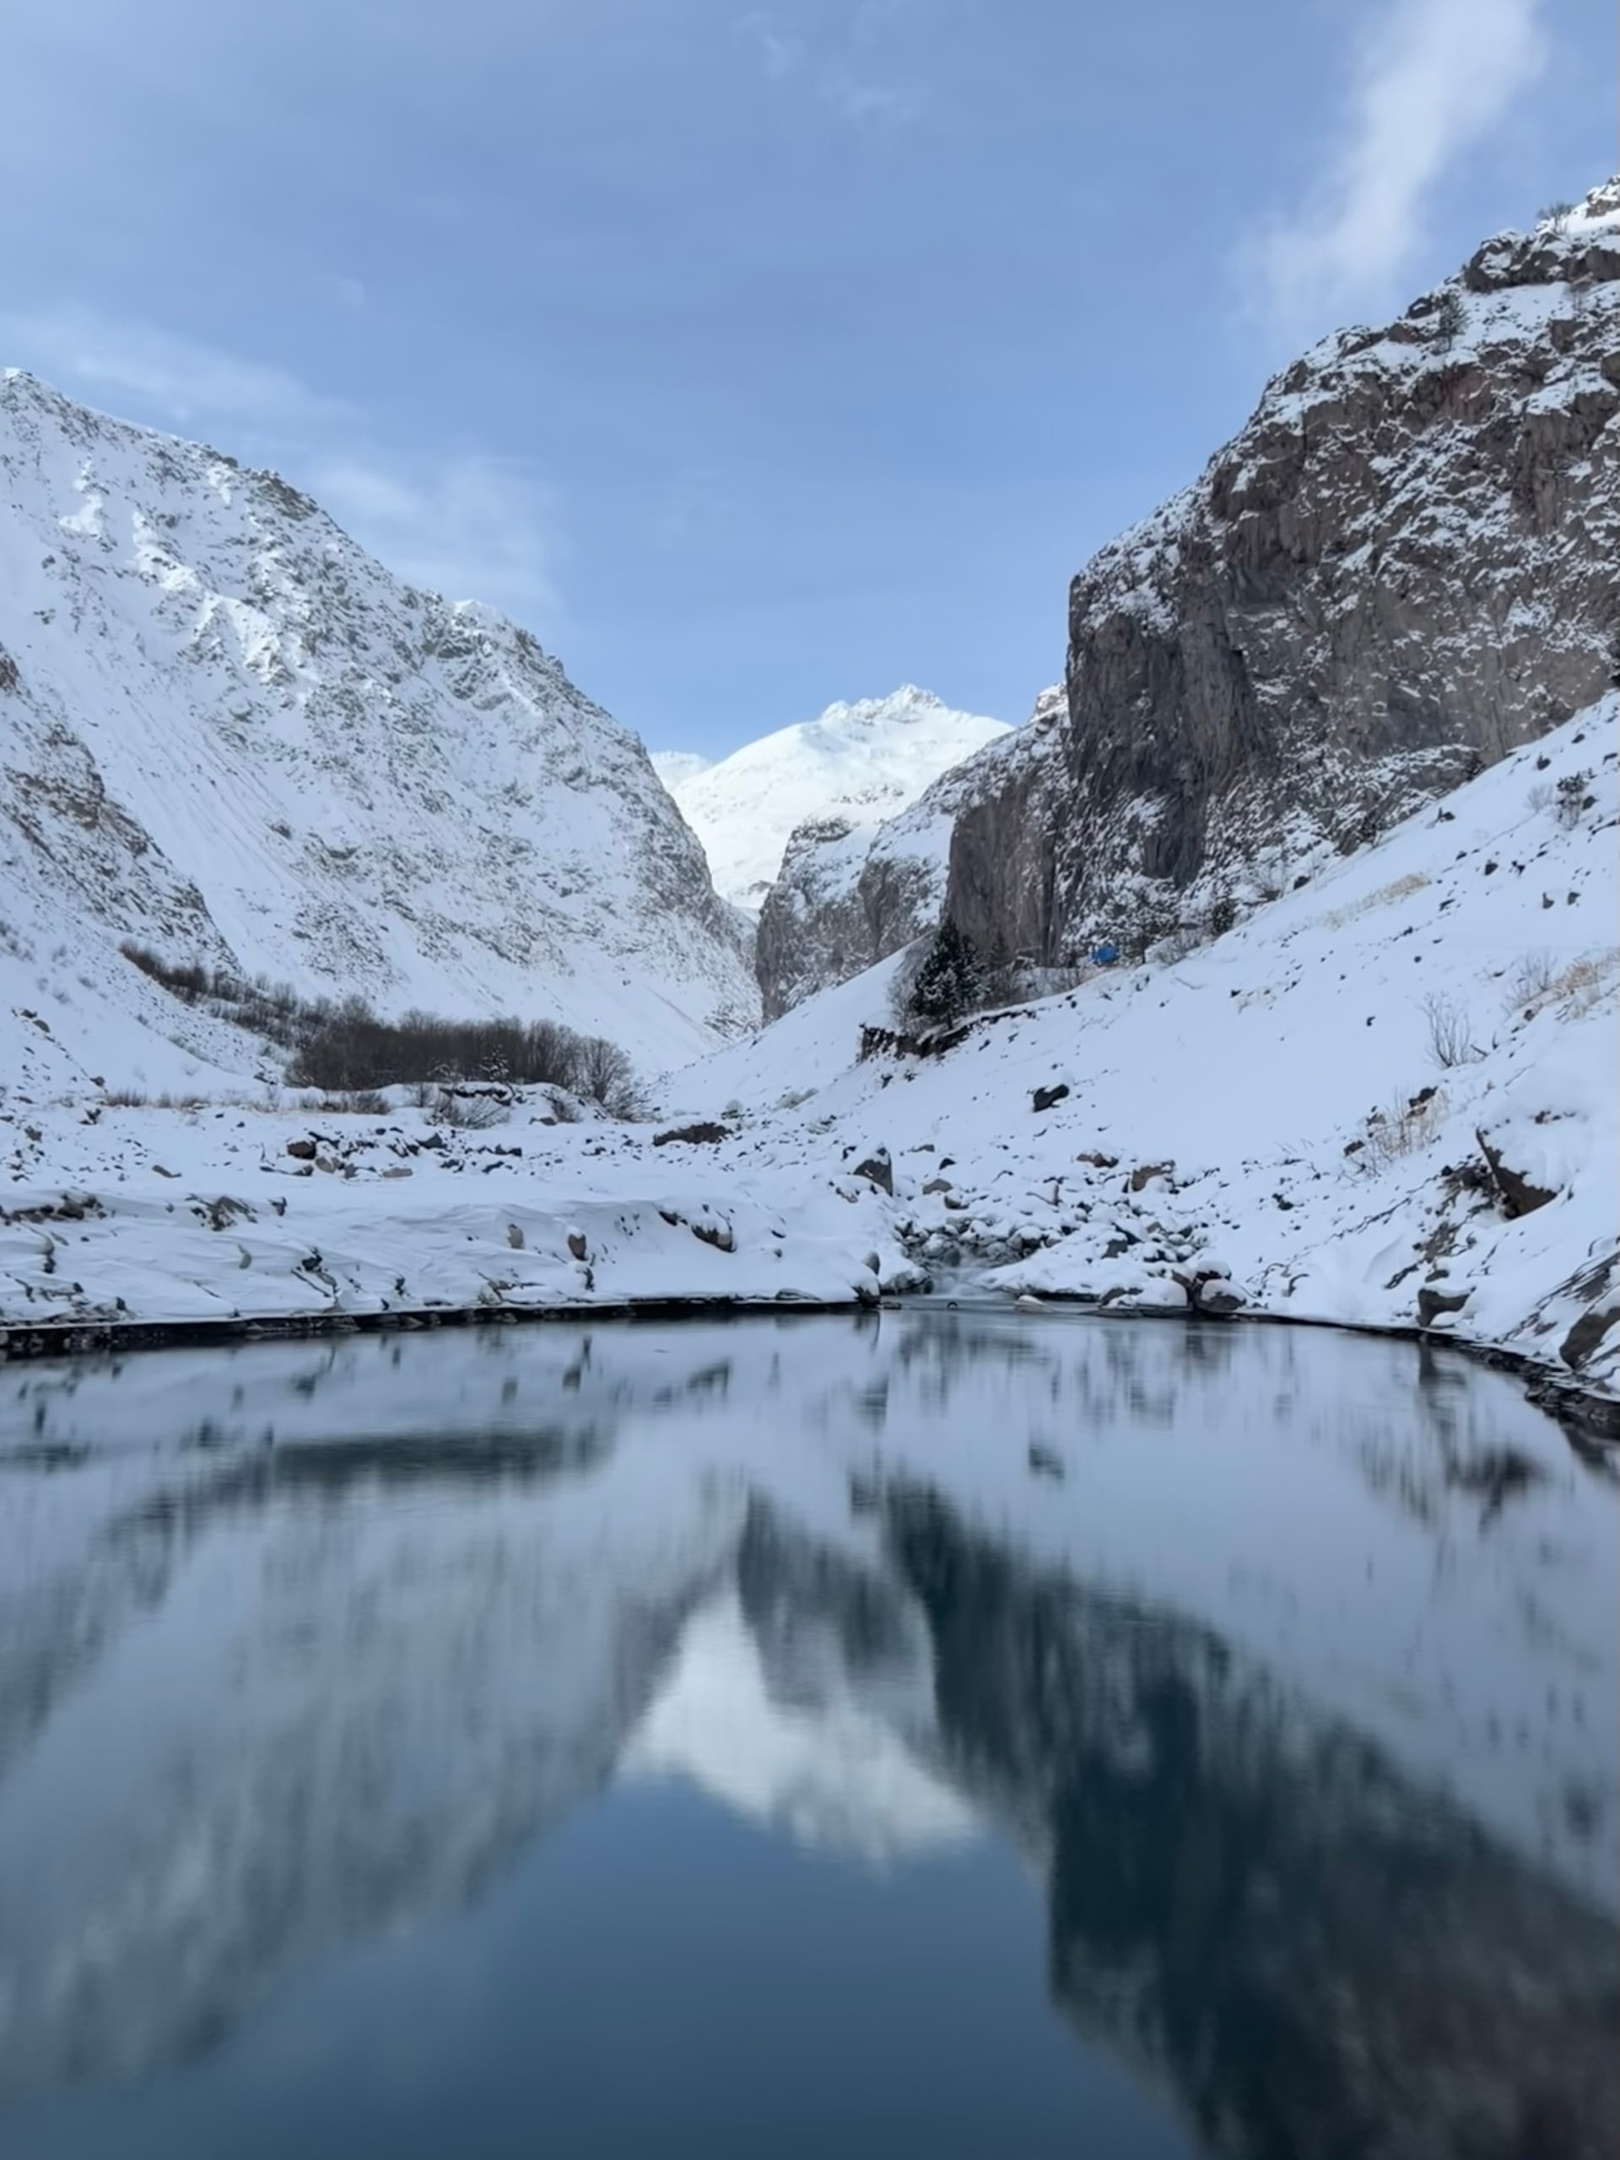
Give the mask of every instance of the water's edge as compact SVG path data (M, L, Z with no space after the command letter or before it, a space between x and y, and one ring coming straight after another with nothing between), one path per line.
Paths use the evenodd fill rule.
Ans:
M0 1328L0 1363L88 1358L151 1350L220 1346L243 1342L315 1339L346 1334L512 1326L520 1323L668 1321L849 1314L865 1310L963 1302L932 1295L859 1300L678 1296L589 1303L444 1306L351 1313L334 1311L248 1318L229 1316L175 1320L72 1321ZM1620 1443L1620 1398L1587 1387L1561 1367L1520 1351L1448 1330L1405 1324L1346 1322L1326 1316L1248 1312L1225 1315L1098 1306L1090 1299L1049 1292L1041 1304L1113 1322L1159 1321L1202 1328L1241 1325L1307 1328L1449 1347L1486 1366L1523 1380L1526 1399L1561 1425L1574 1448L1607 1458ZM967 1301L1011 1310L1015 1299L989 1294Z

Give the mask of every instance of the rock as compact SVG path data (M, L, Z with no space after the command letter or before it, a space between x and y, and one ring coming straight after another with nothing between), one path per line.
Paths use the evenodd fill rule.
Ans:
M1174 1173L1175 1163L1169 1159L1161 1162L1139 1166L1130 1175L1129 1186L1132 1193L1140 1193L1153 1180L1162 1177L1168 1177Z
M573 1230L567 1234L567 1249L574 1260L583 1262L587 1259L588 1243L584 1232Z
M947 1194L954 1190L952 1181L941 1177L929 1181L923 1185L921 1189L924 1195Z
M1065 1475L1065 1467L1062 1456L1054 1449L1044 1443L1030 1442L1028 1449L1028 1464L1032 1473L1061 1482Z
M732 1228L728 1222L703 1220L691 1223L692 1234L700 1241L723 1253L729 1254L735 1252L735 1240Z
M1522 1217L1549 1203L1555 1196L1555 1192L1538 1186L1506 1162L1501 1152L1486 1139L1483 1132L1476 1127L1476 1137L1504 1210L1511 1219Z
M506 1233L507 1241L510 1247L521 1250L525 1247L525 1235L520 1225L514 1223L508 1224Z
M1559 1348L1560 1359L1573 1370L1578 1370L1620 1322L1620 1303L1600 1309L1593 1309L1581 1315L1569 1330Z
M855 1166L853 1174L865 1178L888 1195L893 1196L893 1175L891 1159L887 1148L880 1148Z
M1071 1090L1065 1082L1051 1087L1038 1087L1033 1091L1032 1108L1035 1113L1044 1112L1070 1096Z
M652 1141L652 1146L659 1147L673 1143L694 1144L717 1144L731 1137L731 1129L723 1124L712 1121L702 1121L679 1128L671 1129L655 1135Z
M313 1161L318 1153L317 1142L311 1138L298 1138L287 1141L285 1152L291 1157L304 1161Z
M1211 1266L1189 1273L1172 1269L1170 1277L1184 1292L1193 1311L1202 1315L1228 1317L1242 1309L1247 1302L1223 1270Z
M1107 1170L1117 1167L1118 1158L1096 1151L1079 1153L1074 1159L1078 1162L1098 1169Z
M1419 1288L1417 1295L1417 1312L1420 1326L1427 1328L1432 1326L1439 1315L1462 1310L1468 1302L1470 1292L1447 1293L1426 1285Z
M1504 235L1476 254L1467 275L1464 334L1453 352L1429 328L1442 294L1426 295L1391 332L1342 332L1274 378L1249 421L1195 482L1083 567L1071 586L1065 707L1043 740L1026 728L966 763L951 837L946 910L982 950L1009 949L1060 965L1113 938L1128 955L1182 917L1181 894L1257 864L1289 828L1291 849L1362 844L1399 817L1594 701L1607 686L1616 621L1615 557L1620 463L1612 454L1620 387L1601 365L1614 357L1612 291L1620 250L1573 221L1565 234Z

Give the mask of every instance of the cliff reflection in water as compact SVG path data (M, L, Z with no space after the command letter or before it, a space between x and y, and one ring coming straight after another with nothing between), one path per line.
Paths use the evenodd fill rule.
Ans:
M1012 1843L1046 1887L1053 1997L1079 2028L1172 2098L1210 2152L1268 2155L1597 2154L1620 2110L1616 2073L1616 1492L1498 1377L1400 1347L1268 1331L1178 1330L920 1311L858 1321L515 1332L138 1360L117 1371L0 1373L0 2096L138 2077L218 2045L342 1948L426 1924L498 1889L535 1841L615 1783L682 1779L785 1836L880 1870L992 1836Z

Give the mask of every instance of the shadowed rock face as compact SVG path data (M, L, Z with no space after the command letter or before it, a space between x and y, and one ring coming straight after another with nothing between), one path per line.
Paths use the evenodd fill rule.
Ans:
M1306 1706L1214 1632L1169 1610L1111 1597L994 1541L927 1488L897 1488L885 1498L890 1553L930 1620L944 1771L1046 1863L1052 1993L1079 2025L1173 2097L1213 2153L1302 2160L1607 2160L1620 2105L1614 2022L1620 2003L1620 1942L1612 1925L1495 1841L1449 1799L1415 1786L1369 1741Z
M947 907L985 949L1004 945L1058 963L1094 937L1197 907L1187 889L1241 871L1270 849L1357 844L1432 795L1566 718L1599 695L1616 667L1620 599L1620 180L1597 191L1563 231L1486 241L1447 291L1426 294L1386 331L1350 330L1324 342L1270 384L1253 418L1190 487L1094 558L1071 587L1066 714L1047 757L1013 764L960 813L953 833Z

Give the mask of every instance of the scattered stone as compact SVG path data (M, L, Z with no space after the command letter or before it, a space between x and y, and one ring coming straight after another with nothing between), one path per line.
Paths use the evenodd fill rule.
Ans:
M1417 1306L1419 1325L1425 1328L1432 1327L1438 1316L1445 1313L1460 1311L1468 1302L1470 1292L1447 1293L1426 1285L1420 1287L1417 1293Z
M694 1236L706 1244L723 1253L731 1254L736 1250L734 1234L729 1223L722 1222L695 1222L690 1225Z
M717 1144L731 1137L731 1129L716 1121L701 1121L683 1127L671 1129L655 1135L651 1145L658 1147L674 1143L691 1144Z
M924 1184L922 1188L923 1195L947 1194L954 1190L952 1181L944 1178L937 1178Z
M1038 1087L1033 1091L1032 1106L1035 1113L1040 1113L1048 1110L1070 1096L1071 1090L1065 1082L1051 1087Z
M296 1138L286 1142L286 1153L293 1158L305 1161L313 1161L317 1154L317 1142L311 1138Z
M1173 1159L1139 1166L1131 1173L1129 1182L1131 1193L1140 1193L1153 1179L1172 1176L1176 1167Z
M506 1233L507 1241L510 1247L520 1250L525 1247L525 1235L521 1227L516 1224L508 1224Z
M1573 1370L1577 1370L1590 1357L1620 1320L1620 1303L1601 1309L1589 1310L1578 1318L1569 1330L1559 1350L1560 1359Z
M1555 1196L1555 1192L1538 1186L1506 1162L1500 1150L1492 1146L1477 1127L1476 1138L1505 1211L1511 1219L1517 1219L1549 1203Z
M584 1262L587 1258L588 1246L586 1236L582 1231L572 1230L567 1235L567 1247L570 1254L576 1261Z
M893 1175L891 1159L887 1148L880 1148L855 1166L853 1174L864 1178L892 1197L893 1193Z

